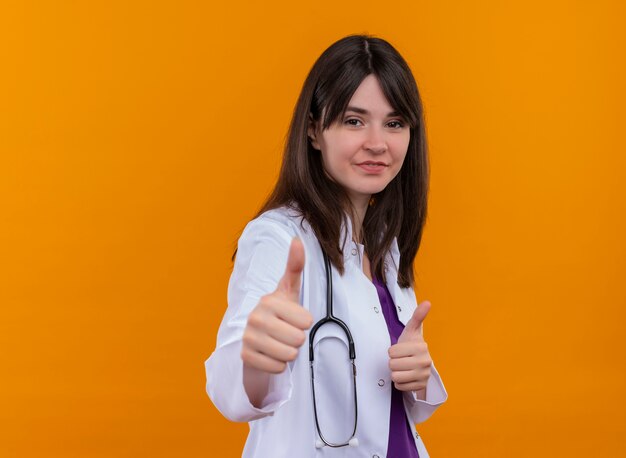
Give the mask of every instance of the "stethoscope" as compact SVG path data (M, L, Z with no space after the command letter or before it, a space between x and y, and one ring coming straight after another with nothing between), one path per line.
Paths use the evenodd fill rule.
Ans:
M357 396L356 383L355 348L353 339L350 331L347 325L341 320L333 315L333 305L332 268L330 260L322 247L325 265L327 286L326 293L326 316L317 322L312 328L309 335L309 356L311 376L311 385L315 422L319 438L316 442L316 448L327 446L335 448L346 446L358 446L358 440L355 436L357 427ZM314 358L313 345L315 334L323 325L329 323L333 323L339 326L344 332L348 340L349 356L352 367L354 395L354 428L348 440L342 443L333 443L325 439L320 428L317 412L314 378Z

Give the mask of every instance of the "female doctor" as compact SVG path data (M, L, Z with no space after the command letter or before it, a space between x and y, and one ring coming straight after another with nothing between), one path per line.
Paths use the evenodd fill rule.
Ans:
M243 457L428 457L426 448L414 424L427 420L448 395L434 366L422 331L431 306L426 300L418 305L414 291L413 262L419 247L427 211L428 168L427 147L421 101L413 75L401 55L385 40L356 34L342 39L330 46L314 64L302 88L290 126L277 185L255 218L247 224L238 242L234 267L228 286L228 306L218 332L216 349L206 362L207 392L218 409L231 421L249 421L250 431L243 453Z

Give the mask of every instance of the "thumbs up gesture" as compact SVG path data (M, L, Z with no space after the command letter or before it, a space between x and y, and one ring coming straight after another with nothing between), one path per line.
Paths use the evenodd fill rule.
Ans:
M243 336L241 356L246 368L272 374L282 373L286 367L286 363L297 358L299 348L305 341L305 332L313 323L312 315L299 304L299 299L301 283L301 275L304 267L305 257L304 246L300 239L294 238L291 243L285 272L274 292L262 297L257 305L249 315Z
M389 348L389 366L391 370L391 377L396 388L401 391L417 391L425 388L431 373L432 360L429 353L427 345L423 337L423 322L429 312L431 305L429 301L424 301L417 307L400 336L397 343Z

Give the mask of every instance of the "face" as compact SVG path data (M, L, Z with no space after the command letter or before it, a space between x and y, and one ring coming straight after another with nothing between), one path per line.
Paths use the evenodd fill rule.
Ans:
M390 105L384 95L377 78L373 75L368 75L362 82L351 98L344 116L338 119L326 130L321 130L319 124L310 126L309 133L313 147L321 152L324 169L327 175L345 189L353 205L357 208L366 208L372 194L382 191L399 172L407 152L410 139L410 129L407 123Z

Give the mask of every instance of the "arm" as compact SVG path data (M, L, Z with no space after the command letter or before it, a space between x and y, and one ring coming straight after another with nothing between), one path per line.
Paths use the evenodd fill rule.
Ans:
M421 423L427 420L434 412L438 407L446 401L448 397L447 392L435 367L434 361L431 366L431 374L428 380L426 388L417 392L413 391L403 392L405 405L414 423ZM423 395L423 399L419 398Z
M390 361L389 365L392 372L392 379L397 389L404 392L403 396L407 410L415 423L420 423L429 418L432 414L447 398L447 393L432 360L426 343L423 336L423 322L431 307L430 302L424 301L415 309L411 318L407 323L396 344L391 346L389 350Z
M207 379L207 392L217 408L228 418L234 421L249 421L269 415L289 399L291 392L291 374L289 366L275 374L263 373L245 366L242 359L243 340L250 314L264 297L275 290L283 275L292 236L287 227L271 220L257 219L248 224L239 240L237 256L228 289L228 308L219 329L216 349L205 364Z

